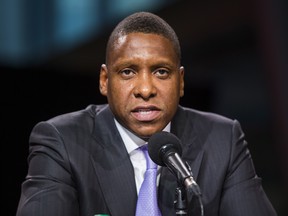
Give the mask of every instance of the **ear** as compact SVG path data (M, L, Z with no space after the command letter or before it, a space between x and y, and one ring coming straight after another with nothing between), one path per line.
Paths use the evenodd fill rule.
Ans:
M101 67L99 79L99 88L100 92L103 96L107 96L108 80L108 73L107 66L104 64L102 64Z
M184 67L182 66L181 65L179 73L180 77L180 97L183 97L184 95Z

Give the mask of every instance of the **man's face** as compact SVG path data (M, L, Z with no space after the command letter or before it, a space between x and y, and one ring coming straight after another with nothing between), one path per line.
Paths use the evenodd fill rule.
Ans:
M100 75L100 92L107 97L110 107L116 118L122 125L135 134L144 138L148 138L156 132L160 131L169 123L176 112L180 97L184 95L184 68L179 66L179 62L172 43L164 37L156 34L131 33L127 35L120 37L109 51L107 58L106 65L102 64Z

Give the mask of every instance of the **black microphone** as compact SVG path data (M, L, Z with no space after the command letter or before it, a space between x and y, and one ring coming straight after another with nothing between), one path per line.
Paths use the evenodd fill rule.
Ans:
M184 185L186 189L191 189L196 195L200 195L201 193L199 188L192 175L191 169L187 162L185 162L181 159L182 151L181 142L179 138L173 134L165 131L160 132L156 133L151 136L148 141L148 152L151 159L157 164L161 166L167 166L170 171L176 176L181 185Z

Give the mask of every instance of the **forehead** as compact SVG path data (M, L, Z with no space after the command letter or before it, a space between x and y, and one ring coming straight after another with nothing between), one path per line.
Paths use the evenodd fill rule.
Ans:
M110 56L119 57L126 55L143 55L147 54L154 55L152 54L159 55L168 56L174 58L177 62L177 56L175 48L170 40L165 37L161 35L150 33L140 33L131 33L124 35L119 36L114 42L110 50Z
M170 40L163 36L158 34L150 33L132 32L132 33L121 35L115 39L114 43L114 47L117 48L117 47L126 43L132 45L136 43L143 43L146 45L150 43L151 43L155 42L163 44L164 42L167 46L168 44L172 46L172 42Z

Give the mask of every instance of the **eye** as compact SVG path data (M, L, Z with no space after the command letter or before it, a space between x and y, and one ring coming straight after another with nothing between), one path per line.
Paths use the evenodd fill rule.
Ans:
M133 69L125 68L127 69L124 69L119 72L121 76L125 79L127 79L131 78L135 75L135 71L131 70Z
M165 79L169 77L170 72L166 69L157 69L154 73L157 77L161 79Z

